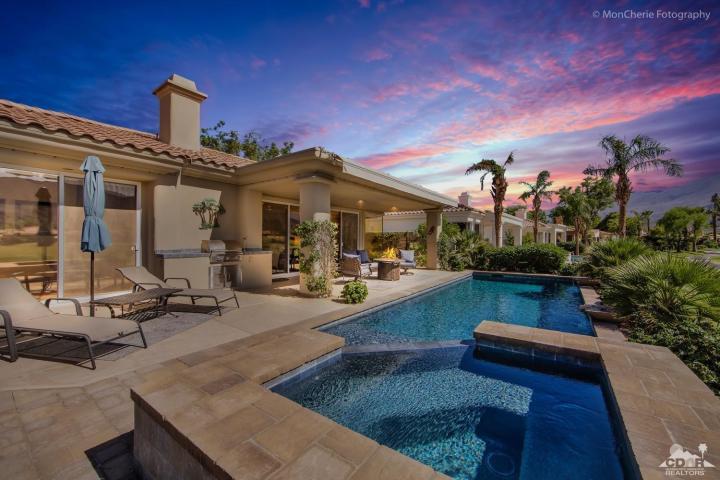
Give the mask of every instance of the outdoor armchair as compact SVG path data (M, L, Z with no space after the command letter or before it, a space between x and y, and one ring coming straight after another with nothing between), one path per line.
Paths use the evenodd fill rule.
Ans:
M182 281L186 287L182 291L172 294L173 297L189 297L194 305L197 299L206 298L214 300L216 304L218 314L222 316L221 304L233 300L239 309L239 303L234 291L230 290L216 289L192 289L189 279L182 277L169 277L162 280L151 273L143 266L117 268L121 275L133 284L137 288L143 289L154 288L172 288L174 287L166 282L171 281Z
M368 263L361 263L360 257L357 255L353 255L344 253L341 262L341 266L340 270L343 276L350 276L356 279L363 277L370 277L373 273L372 265Z
M136 333L140 334L143 348L147 348L146 340L140 324L133 320L83 316L79 302L74 299L48 299L44 305L40 303L15 279L0 279L0 315L3 321L2 326L5 330L10 360L15 361L18 357L16 338L17 333L35 333L45 336L80 339L86 342L92 369L96 369L94 347ZM63 300L74 302L76 315L56 314L49 309L51 300Z
M400 268L403 269L403 273L407 273L408 269L412 268L416 268L415 254L414 250L399 250L400 258Z

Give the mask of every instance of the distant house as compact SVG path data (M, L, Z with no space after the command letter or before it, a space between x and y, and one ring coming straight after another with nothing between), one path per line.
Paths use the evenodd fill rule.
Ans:
M443 218L448 222L458 224L462 230L470 230L477 233L492 245L495 245L494 222L494 214L490 211L484 211L471 207L471 195L467 192L463 192L458 198L458 206L443 208ZM390 233L402 233L415 231L420 224L424 223L424 211L392 211L384 213L383 220L383 232ZM504 213L501 231L501 245L507 244L506 239L511 236L515 245L521 245L526 232L532 232L533 222L527 219L527 209L518 209L515 215ZM559 223L540 223L538 243L554 243L566 241L569 228L558 217Z

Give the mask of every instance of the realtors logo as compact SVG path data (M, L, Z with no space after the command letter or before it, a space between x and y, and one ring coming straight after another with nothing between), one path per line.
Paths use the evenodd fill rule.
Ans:
M658 467L665 468L665 476L704 476L706 468L716 468L711 463L704 459L704 457L708 450L707 444L702 443L698 445L699 456L693 453L679 444L673 444L670 448L670 456Z

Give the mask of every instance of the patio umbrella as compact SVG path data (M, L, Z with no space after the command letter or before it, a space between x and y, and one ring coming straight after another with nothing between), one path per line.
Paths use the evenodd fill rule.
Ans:
M111 236L103 220L105 204L105 195L103 179L104 168L99 158L95 156L87 156L80 169L84 172L83 198L84 216L81 238L81 251L91 253L90 284L90 298L91 304L90 308L91 316L94 316L94 287L95 273L94 269L95 253L102 251L111 245Z

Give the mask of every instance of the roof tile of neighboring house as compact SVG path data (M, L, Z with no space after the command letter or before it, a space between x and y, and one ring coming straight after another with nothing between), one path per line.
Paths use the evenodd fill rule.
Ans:
M443 207L443 212L472 212L485 213L480 210L474 208L461 205L450 207ZM426 213L421 210L414 210L412 211L395 211L385 212L384 215L397 215L418 214Z
M75 137L88 137L99 142L110 142L120 147L129 146L136 149L188 160L225 167L235 168L245 166L256 162L238 156L203 147L199 150L192 150L173 146L159 140L156 135L149 133L117 126L109 125L69 114L47 110L16 103L0 98L0 119L6 119L15 124L29 126L36 126L51 132L64 132Z

